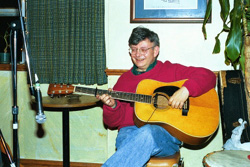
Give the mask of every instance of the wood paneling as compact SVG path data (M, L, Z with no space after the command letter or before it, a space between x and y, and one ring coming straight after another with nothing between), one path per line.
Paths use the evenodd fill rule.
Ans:
M126 69L106 69L105 71L106 75L122 75L123 73L129 71Z
M21 159L20 161L21 167L35 167L33 166L38 167L63 167L63 162L61 161L54 161L42 160L26 159ZM94 163L85 163L75 162L71 162L70 165L70 167L101 167L102 164Z
M122 75L123 73L128 71L128 69L106 69L105 71L106 75L109 75L107 76L112 75ZM218 76L218 72L214 72L216 76Z
M9 64L0 64L0 71L11 71L11 65ZM25 64L19 64L21 65L17 65L17 71L26 71L27 69Z

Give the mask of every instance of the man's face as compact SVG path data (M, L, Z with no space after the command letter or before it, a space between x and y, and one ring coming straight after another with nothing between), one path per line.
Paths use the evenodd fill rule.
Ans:
M145 71L149 66L151 64L154 62L159 52L159 48L158 46L154 46L154 43L150 42L147 38L136 45L130 45L130 51L131 49L130 55L133 62L138 68L141 71Z

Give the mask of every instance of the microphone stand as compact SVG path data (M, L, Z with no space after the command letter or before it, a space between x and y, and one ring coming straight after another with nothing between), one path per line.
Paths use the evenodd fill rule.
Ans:
M18 115L17 96L17 37L17 33L18 25L14 23L11 25L14 31L14 47L13 51L14 53L12 57L11 55L12 70L12 74L13 94L13 105L12 109L13 119L13 160L16 164L17 167L19 167L19 163L20 157L19 153L18 134ZM25 52L26 57L27 74L29 78L29 84L30 92L32 96L35 96L35 92L31 75L30 65L30 61L28 51L26 37L24 26L22 11L21 6L21 0L18 0L18 7L20 19L20 26L23 39L23 44Z
M10 48L11 52L11 62L12 76L13 94L13 104L12 108L13 120L13 159L17 166L19 167L19 161L18 154L19 150L18 143L18 115L17 96L17 36L18 24L14 22L12 22L11 25L11 32L13 32L14 35L13 40L14 38L13 44L14 46L13 51L12 53L12 48ZM13 33L9 33L11 34ZM10 39L11 41L11 38Z
M21 29L23 40L24 50L25 48L26 62L27 70L28 74L30 87L30 91L31 95L33 95L34 97L35 94L33 83L31 75L30 65L30 61L28 51L26 37L24 26L24 24L22 14L21 4L20 0L18 0L18 5L20 20Z

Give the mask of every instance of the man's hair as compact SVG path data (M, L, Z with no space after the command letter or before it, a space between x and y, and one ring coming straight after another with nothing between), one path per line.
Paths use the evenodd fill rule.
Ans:
M149 39L149 41L154 43L155 46L159 46L160 45L159 40L159 39L158 35L154 32L146 28L140 26L135 28L134 28L129 39L129 45L136 45L140 42L146 39Z

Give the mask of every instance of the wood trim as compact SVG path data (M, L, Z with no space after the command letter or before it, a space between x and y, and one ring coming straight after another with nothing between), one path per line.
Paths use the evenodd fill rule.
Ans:
M11 71L12 69L11 68L11 64L0 64L0 71ZM21 65L17 65L17 71L26 71L27 69L25 64L19 64Z
M28 159L21 159L20 162L20 166L23 167L32 167L36 166L37 167L63 167L63 162L61 161L42 160ZM74 162L70 162L70 167L101 167L102 164L98 163L88 163Z
M105 71L106 75L121 75L126 72L130 70L127 69L106 69ZM11 71L11 65L9 64L0 64L0 71ZM19 64L21 65L17 65L17 71L26 71L27 69L25 64ZM214 72L217 77L218 73L219 72Z
M112 75L121 75L126 72L130 70L126 69L106 69L105 71L106 75L109 75L107 76ZM214 72L216 76L218 76L218 72Z
M129 70L125 69L106 69L105 71L106 75L121 75Z

